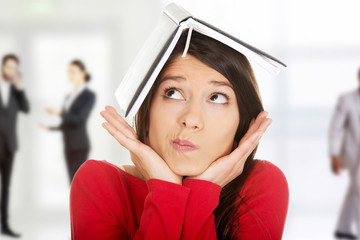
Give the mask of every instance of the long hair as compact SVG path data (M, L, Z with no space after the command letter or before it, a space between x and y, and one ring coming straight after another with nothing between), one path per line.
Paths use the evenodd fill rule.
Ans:
M245 56L222 43L216 40L194 31L192 33L189 49L187 53L220 73L229 80L233 87L237 100L240 117L234 140L238 143L248 130L251 120L256 117L263 109L262 103L257 84L253 71L249 62ZM219 204L214 212L218 239L231 239L236 233L239 228L236 213L240 204L245 204L241 199L239 192L254 164L253 160L256 150L256 148L246 160L242 174L241 174L221 189ZM160 83L161 76L168 66L173 62L175 58L181 55L185 46L188 31L184 31L174 49L140 108L135 118L135 126L138 137L140 141L145 142L149 126L149 116L152 100Z

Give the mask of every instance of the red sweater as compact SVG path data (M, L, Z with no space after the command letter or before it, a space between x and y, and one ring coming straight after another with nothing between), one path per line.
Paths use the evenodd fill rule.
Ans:
M72 183L70 201L72 240L117 240L128 239L141 240L145 239L168 240L184 239L191 240L201 239L212 240L216 238L215 218L213 212L219 202L221 187L208 181L185 179L181 185L155 179L144 181L105 161L88 160L77 172ZM289 195L287 181L281 170L268 161L254 160L258 162L250 173L239 194L246 201L240 205L238 212L240 228L236 239L257 240L269 239L276 240L281 239L287 214Z

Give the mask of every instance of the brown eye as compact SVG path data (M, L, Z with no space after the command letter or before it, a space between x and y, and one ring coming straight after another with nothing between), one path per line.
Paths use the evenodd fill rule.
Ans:
M174 96L175 90L170 90L166 92L166 96L169 97L171 97L173 94Z
M210 96L210 101L214 103L218 103L223 104L228 103L228 99L229 99L226 95L219 93L215 93Z
M216 101L218 99L218 95L216 93L214 96L213 94L210 98L211 101Z
M174 88L169 88L171 89L166 89L164 94L166 98L173 99L179 99L179 100L183 99L183 97L179 90L178 90Z

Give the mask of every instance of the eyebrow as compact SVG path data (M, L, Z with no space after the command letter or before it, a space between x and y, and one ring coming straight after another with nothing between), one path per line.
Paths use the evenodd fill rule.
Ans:
M167 76L163 78L162 77L162 81L169 80L181 81L185 81L186 79L182 77L178 76Z
M232 90L233 88L233 87L230 83L219 81L211 81L210 83L214 85L221 86L226 86L231 88Z
M218 86L226 86L231 88L232 90L233 88L233 86L229 83L228 83L221 81L216 81L214 80L210 82L210 84ZM162 79L162 82L166 80L185 81L186 80L184 77L178 76L167 76Z

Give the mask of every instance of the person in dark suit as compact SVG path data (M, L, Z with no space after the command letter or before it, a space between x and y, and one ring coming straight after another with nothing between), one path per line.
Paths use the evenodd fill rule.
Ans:
M77 170L87 159L90 148L90 143L86 128L87 119L95 103L95 96L94 92L88 89L86 83L90 80L90 76L87 72L84 64L79 60L73 60L69 66L69 77L74 86L73 90L66 98L62 110L58 110L51 108L47 108L46 110L48 114L60 116L62 121L60 125L56 127L53 127L42 124L39 125L45 129L54 130L62 130L65 149L65 154L67 169L71 184L73 178Z
M14 237L20 237L20 235L12 231L9 225L8 219L10 183L15 153L18 147L17 140L16 131L17 115L20 110L28 114L29 110L29 104L23 89L21 74L18 69L19 65L19 60L17 56L12 54L8 54L3 57L2 62L2 66L0 80L0 161L1 183L1 231L3 235Z

